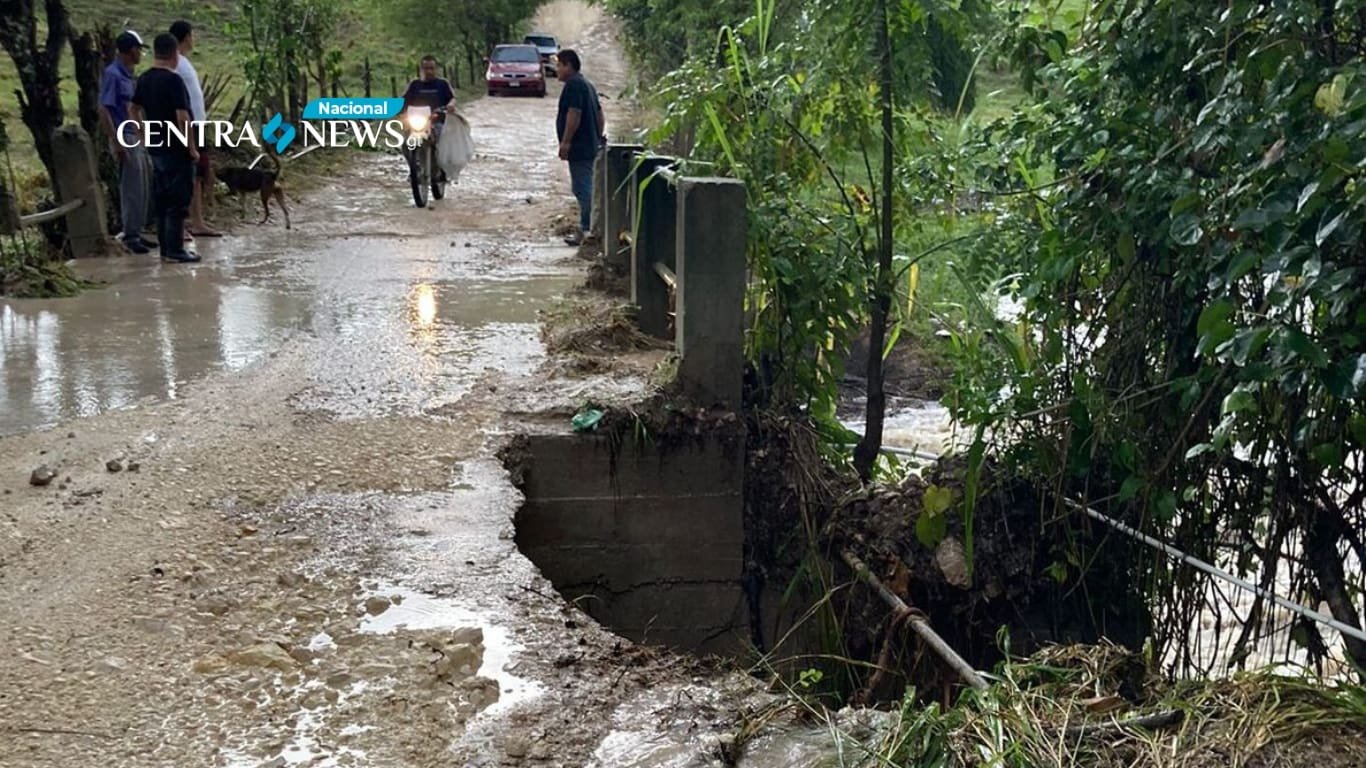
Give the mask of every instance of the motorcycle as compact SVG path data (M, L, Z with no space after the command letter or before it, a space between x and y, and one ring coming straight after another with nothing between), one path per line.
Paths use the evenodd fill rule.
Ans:
M427 206L429 189L432 199L441 200L444 196L447 179L436 161L436 139L432 109L424 106L410 106L405 113L405 122L409 132L407 140L407 154L410 167L410 179L415 205L421 209Z

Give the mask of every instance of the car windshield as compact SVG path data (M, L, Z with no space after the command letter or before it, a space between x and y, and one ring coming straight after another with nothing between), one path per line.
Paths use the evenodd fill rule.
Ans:
M539 53L535 48L526 46L499 47L494 50L492 60L501 63L540 63Z
M556 42L555 38L547 36L528 36L525 40L526 43L543 48L552 48L556 47Z

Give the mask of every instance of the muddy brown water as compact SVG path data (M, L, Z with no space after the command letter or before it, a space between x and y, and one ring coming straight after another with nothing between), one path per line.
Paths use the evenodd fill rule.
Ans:
M77 263L78 273L103 285L70 300L0 300L0 434L12 434L143 402L148 398L175 398L206 373L237 371L261 360L295 333L308 333L339 352L316 371L322 404L351 413L393 406L418 410L457 398L469 382L463 372L510 364L526 370L537 352L535 315L579 281L542 219L521 240L461 226L459 210L471 195L480 195L479 210L489 209L488 189L513 188L518 206L486 223L495 227L531 225L526 210L565 206L561 194L527 185L529 168L495 186L500 133L486 131L485 155L447 199L426 210L414 209L403 185L403 162L391 154L362 157L351 183L306 208L295 202L296 229L239 225L234 237L200 241L201 266L164 265L152 257L129 256ZM533 163L548 183L558 177Z

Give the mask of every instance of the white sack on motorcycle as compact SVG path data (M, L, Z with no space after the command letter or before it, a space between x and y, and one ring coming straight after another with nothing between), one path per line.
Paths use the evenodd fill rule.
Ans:
M462 115L455 114L448 116L436 148L436 161L445 172L449 181L453 183L457 181L462 170L473 158L474 148L469 124Z

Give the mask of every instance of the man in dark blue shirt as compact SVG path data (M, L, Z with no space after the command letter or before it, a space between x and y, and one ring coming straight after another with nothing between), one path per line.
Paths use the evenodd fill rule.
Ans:
M136 254L147 254L150 250L140 234L147 222L150 168L148 157L139 137L140 132L136 124L130 121L130 105L135 89L134 71L146 46L136 32L124 31L115 40L117 56L102 73L100 93L100 121L111 143L111 149L120 167L120 190L119 199L122 227L121 240L126 249Z
M431 141L439 140L446 113L455 112L455 97L453 88L447 80L437 77L437 59L429 54L420 61L421 77L410 82L403 96L403 107L405 111L411 106L420 106L429 107L432 111L432 124ZM444 178L444 171L437 167L436 172ZM410 173L414 171L410 157Z
M581 61L576 51L567 48L558 53L557 76L564 84L559 100L556 124L560 159L568 161L571 178L571 188L580 208L580 227L576 234L566 238L568 245L580 245L590 230L594 168L597 154L604 142L604 123L600 100L594 86L581 72Z

